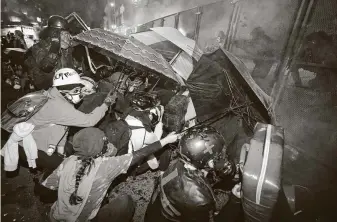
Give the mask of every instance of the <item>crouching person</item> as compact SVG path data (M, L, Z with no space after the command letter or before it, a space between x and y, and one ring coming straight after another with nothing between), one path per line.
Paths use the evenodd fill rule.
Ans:
M133 153L120 156L115 156L115 147L109 143L103 131L96 128L85 128L74 135L73 143L75 154L65 159L62 163L42 184L46 187L54 190L58 189L58 199L51 208L50 217L50 221L66 221L70 222L81 221L109 221L113 220L118 221L131 221L134 213L135 207L131 197L127 196L121 196L106 205L100 209L103 200L109 187L115 178L121 174L126 173L129 168L142 160L149 155L159 150L167 144L172 143L177 141L178 135L173 133L164 138L159 141Z
M38 150L39 150L37 164L40 168L52 170L56 169L63 159L55 153L56 150L64 147L66 141L68 129L69 126L85 127L89 127L93 126L103 118L108 108L115 100L114 96L108 95L102 105L96 108L90 113L86 114L75 109L74 105L80 102L83 97L82 89L84 88L84 84L79 75L75 70L67 68L56 71L53 82L53 87L44 93L49 98L43 107L27 121L35 126L36 126L32 134L36 142ZM26 159L23 152L21 150L20 157Z
M208 127L191 128L181 139L179 145L179 153L180 157L176 162L169 166L167 170L160 176L156 182L152 196L145 215L144 222L168 222L172 221L195 222L207 222L215 220L216 206L216 202L212 186L206 177L209 171L214 170L215 166L222 162L225 142L223 138L214 128ZM233 169L227 160L222 170L227 175L232 174Z

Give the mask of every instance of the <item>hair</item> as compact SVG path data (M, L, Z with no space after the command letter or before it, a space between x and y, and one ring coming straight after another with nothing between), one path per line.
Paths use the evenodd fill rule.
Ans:
M87 168L88 168L87 172L87 176L88 175L94 162L94 158L93 157L89 157L89 158L82 159L81 166L76 175L75 190L71 195L69 199L69 203L72 205L76 205L82 202L83 200L83 198L77 195L78 188L81 181L84 175Z
M75 188L75 190L71 195L69 199L69 203L72 205L76 205L82 202L83 200L83 198L77 195L79 185L86 171L87 176L89 174L91 169L94 164L94 160L97 158L102 156L107 150L107 143L104 143L104 145L102 151L98 154L93 157L88 157L84 158L78 157L78 160L81 160L81 166L76 175ZM88 169L87 171L85 170Z

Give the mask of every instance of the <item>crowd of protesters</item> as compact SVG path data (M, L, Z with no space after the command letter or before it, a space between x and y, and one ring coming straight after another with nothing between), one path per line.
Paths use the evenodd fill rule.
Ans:
M51 194L45 188L57 191L57 198L52 205L49 215L50 221L132 221L136 205L130 195L122 195L106 203L105 198L111 184L121 173L136 176L150 170L159 170L161 175L158 179L144 221L214 221L226 219L228 208L216 209L212 185L218 180L227 181L227 190L233 189L228 206L239 206L240 187L237 183L237 168L228 157L224 139L214 128L206 126L195 126L195 113L187 87L177 86L159 90L149 79L149 75L135 69L116 66L103 66L97 69L94 75L81 74L74 58L71 37L67 29L67 21L60 16L53 16L49 19L47 29L43 31L42 39L25 53L23 66L17 68L16 75L25 76L31 85L30 91L39 91L47 100L30 118L13 126L13 131L1 152L4 157L4 166L6 171L13 172L18 169L18 164L22 162L28 163L36 185L36 195L42 196ZM178 145L178 158L172 162L171 144ZM21 39L20 33L16 33L17 39ZM19 40L23 49L28 49ZM166 83L167 88L171 83Z

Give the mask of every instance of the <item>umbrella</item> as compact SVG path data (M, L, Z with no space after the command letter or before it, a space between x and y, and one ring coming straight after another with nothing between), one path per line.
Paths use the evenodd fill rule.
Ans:
M107 56L112 57L117 60L125 63L129 65L137 67L146 68L159 73L181 84L184 84L183 80L176 74L170 65L163 57L163 56L144 44L135 39L131 39L125 36L120 35L107 31L100 29L93 29L81 33L77 35L72 39Z
M194 64L200 59L202 52L197 46L194 40L184 36L176 29L169 27L158 27L156 28L152 28L151 31L136 33L130 36L134 38L149 46L161 54L169 61L174 71L178 74L186 81L193 70Z
M225 119L229 116L233 116L237 119L242 120L246 129L250 129L251 133L257 122L269 123L271 120L269 113L270 101L270 97L254 82L245 66L239 59L229 52L222 48L211 53L202 55L188 79L185 85L188 87L195 109L198 121L203 123L212 124L226 137L231 134L229 141L233 141L235 134L232 126L238 128L238 122L232 121L231 118Z
M203 53L201 49L199 48L194 40L189 38L185 36L178 30L174 28L170 27L158 27L154 28L151 28L151 30L168 40L180 48L197 61L198 61Z
M75 12L74 12L65 17L66 21L67 19L68 25L68 29L72 35L75 35L80 33L84 31L86 31L90 29L79 15Z

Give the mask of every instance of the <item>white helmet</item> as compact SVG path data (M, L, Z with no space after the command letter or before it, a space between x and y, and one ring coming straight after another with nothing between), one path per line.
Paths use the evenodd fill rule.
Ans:
M53 86L62 86L74 84L83 84L81 80L80 76L74 69L68 68L61 68L63 69L59 69L55 74L53 80Z
M97 87L97 83L91 78L86 76L82 76L81 78L82 84L85 86L82 89L82 93L86 95L89 95L96 92Z

